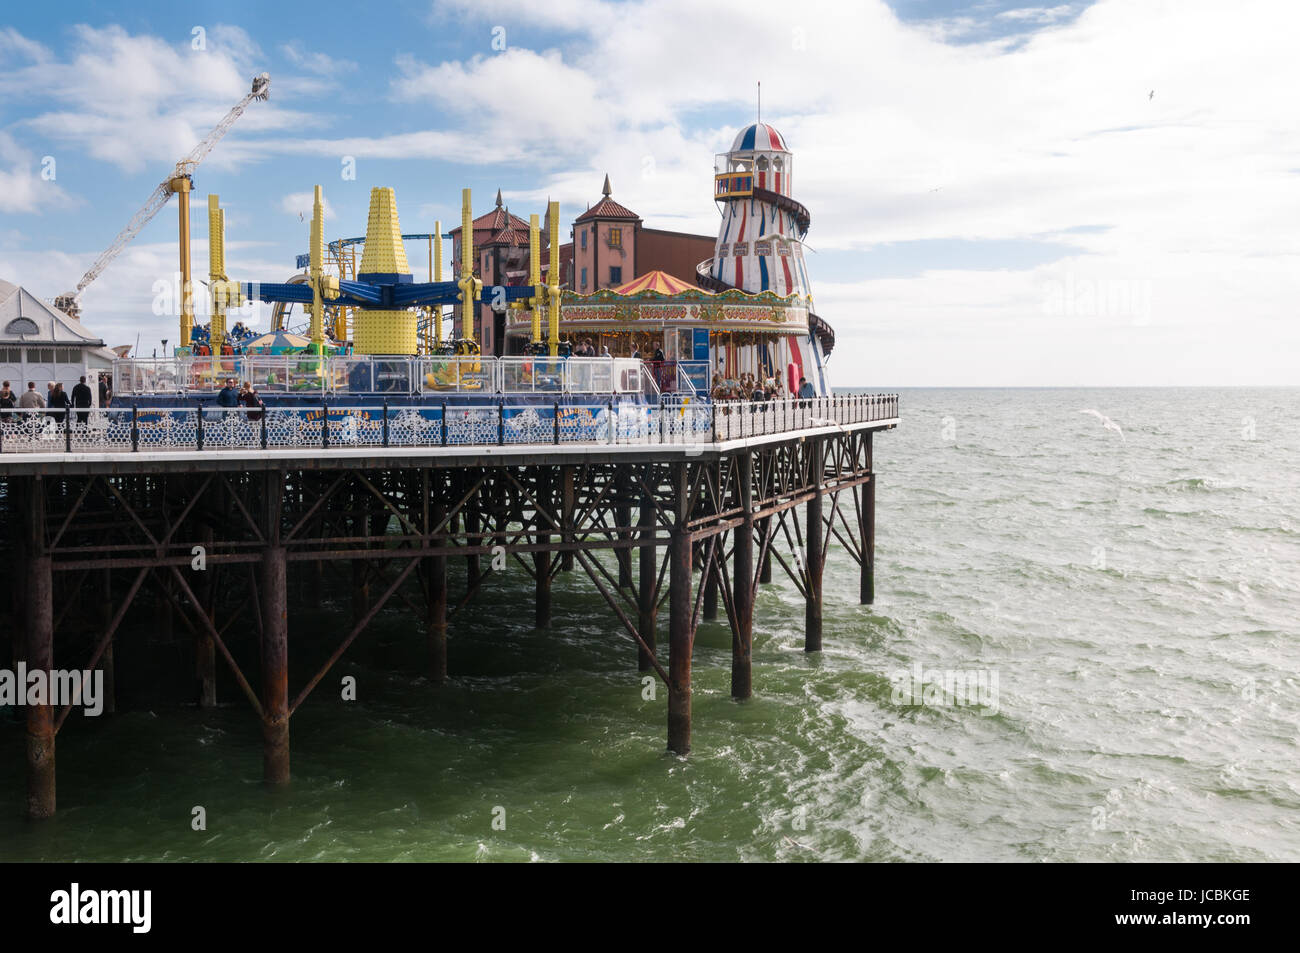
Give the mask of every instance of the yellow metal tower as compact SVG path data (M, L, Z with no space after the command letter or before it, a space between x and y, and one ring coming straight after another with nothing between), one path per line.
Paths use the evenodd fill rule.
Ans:
M392 187L372 188L366 239L358 276L363 282L370 276L410 275L410 270L403 242ZM418 351L417 314L410 310L388 311L362 309L355 316L354 351L359 354L415 355Z

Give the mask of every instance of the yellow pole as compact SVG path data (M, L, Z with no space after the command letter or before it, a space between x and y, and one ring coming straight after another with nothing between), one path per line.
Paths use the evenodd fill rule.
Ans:
M547 279L547 295L549 326L549 352L552 357L558 356L560 309L560 259L559 224L559 201L551 201L548 206L549 232L549 252L550 260Z
M324 272L323 202L321 185L316 185L314 191L314 199L309 252L310 257L309 272L313 298L311 308L310 328L311 352L318 355L324 352L323 318L324 314L322 283Z
M194 319L191 275L189 194L192 187L191 178L183 175L172 178L168 183L170 190L179 195L179 261L181 277L180 340L180 347L189 347Z
M226 279L224 256L224 214L219 205L219 196L209 193L208 202L210 310L210 343L212 356L219 361L225 336L226 296Z
M462 316L462 338L474 341L474 317L476 302L481 296L482 281L473 277L474 256L473 229L471 202L471 190L466 188L462 190L462 212L461 277L459 281Z
M439 282L443 281L442 270L442 241L440 220L435 220L435 262L434 281ZM442 316L441 305L436 305L434 309L435 316L434 321L434 343L439 347L442 343Z
M538 215L531 213L529 223L529 253L530 257L529 282L533 287L533 296L529 304L531 311L531 342L535 344L542 340L541 311L545 290L541 284L540 271L540 232Z

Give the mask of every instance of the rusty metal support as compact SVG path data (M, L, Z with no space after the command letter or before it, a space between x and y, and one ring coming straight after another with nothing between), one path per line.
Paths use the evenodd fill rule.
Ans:
M706 567L705 574L706 578L702 580L704 588L702 617L704 621L716 621L718 617L718 578L716 573L708 572Z
M285 546L273 545L264 550L262 571L262 608L263 630L261 659L262 665L262 710L264 757L264 779L269 785L286 785L290 777L288 682L287 569Z
M430 680L437 684L444 682L448 674L447 647L447 611L448 605L447 556L431 556L426 563L427 584L426 629ZM430 519L435 526L441 525L446 518L446 507L440 497L430 508Z
M643 493L641 498L638 523L640 546L638 553L639 583L638 592L638 631L643 642L652 650L656 647L657 549L655 544L656 524L656 510L653 497ZM651 670L652 664L649 652L638 646L638 671L645 672Z
M813 490L812 496L807 504L804 552L804 571L806 582L805 651L811 653L822 649L824 544L823 501L824 468L823 463L824 444L821 438L814 438L809 441L809 476Z
M53 817L56 808L55 739L54 714L49 682L53 661L53 569L45 538L45 485L40 477L27 480L24 507L26 563L24 568L27 584L25 596L26 662L30 673L43 672L46 683L45 697L41 703L27 705L26 712L27 816L35 820Z
M99 668L103 673L103 714L114 714L116 710L116 678L113 640L111 636L107 641L99 662ZM100 612L99 619L102 630L107 633L113 621L111 569L98 570L100 584L98 598Z
M740 701L752 696L752 637L753 609L755 585L753 567L754 528L752 490L752 457L750 451L743 451L737 458L737 488L738 504L744 516L744 522L733 531L733 552L734 566L732 599L734 610L731 685L731 696Z
M264 523L263 532L267 544L262 557L262 637L261 641L262 691L261 715L263 726L264 758L264 781L273 786L285 786L290 780L289 712L288 699L288 607L286 550L281 537L281 516L284 486L280 474L268 471L263 480Z
M573 542L574 514L576 507L576 477L575 466L565 464L562 468L562 524L565 529L561 539L566 543ZM561 560L561 570L568 572L574 569L574 556L572 551L567 550L562 553Z
M693 608L691 597L692 575L692 539L685 525L690 517L687 464L674 464L672 477L676 515L669 546L670 571L669 576L669 660L668 749L679 755L688 755L691 745L691 669Z
M207 617L209 626L196 628L194 642L195 660L195 676L197 684L198 702L200 708L212 708L217 706L216 683L216 649L210 630L215 628L215 602L216 590L214 577L216 567L207 567L203 572L201 581L194 587L201 603L196 609ZM205 526L200 535L205 553L212 553L213 532L210 526Z
M552 607L551 574L550 570L551 554L548 548L539 548L533 555L535 583L535 626L539 628L548 628L551 624ZM536 526L535 542L540 547L549 547L551 538L547 528L547 519L541 507L551 508L552 494L547 476L539 470L538 477L538 497L534 515Z

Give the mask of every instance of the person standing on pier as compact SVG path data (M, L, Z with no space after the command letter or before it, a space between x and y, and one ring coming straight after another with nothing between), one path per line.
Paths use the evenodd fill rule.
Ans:
M68 395L64 390L61 382L55 384L47 405L52 410L50 415L57 422L62 422L67 414L71 404Z
M0 390L0 421L5 421L9 420L11 416L7 411L17 406L18 398L10 388L10 382L6 380Z
M18 408L27 409L36 409L45 408L46 404L44 399L36 390L36 386L34 382L28 382L28 389L19 400Z
M261 399L250 382L246 382L242 385L239 395L239 404L249 409L246 419L251 422L256 422L261 420L263 413Z
M77 423L83 427L87 424L89 416L89 410L93 402L92 392L86 382L85 376L81 376L78 384L73 387L71 398L72 406L78 409L77 418Z
M227 378L217 397L217 405L223 408L236 408L239 404L239 395L235 388L233 378Z

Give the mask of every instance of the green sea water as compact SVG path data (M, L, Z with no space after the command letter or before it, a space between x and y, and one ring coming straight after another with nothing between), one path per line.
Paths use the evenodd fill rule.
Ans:
M1300 389L903 390L901 428L876 437L878 483L877 604L859 606L856 565L832 542L825 580L825 651L802 652L803 600L781 572L757 596L752 701L729 699L730 636L724 621L700 626L694 657L694 752L685 760L665 753L666 691L646 700L632 645L580 571L558 577L552 629L531 628L531 582L519 567L492 581L451 626L449 684L435 688L422 678L423 639L401 604L385 612L292 719L292 786L281 792L263 788L259 726L222 669L220 708L202 711L176 696L189 660L183 640L167 643L142 625L124 635L118 650L123 710L114 716L71 719L58 739L58 816L47 823L23 820L22 723L0 712L0 860L529 860L1300 861ZM301 684L351 621L345 589L293 611L290 630L291 685ZM979 672L996 677L996 705L907 704L895 687L916 665L926 672ZM339 679L355 676L358 700L342 700ZM191 829L194 807L206 810L206 831ZM1107 429L1086 408L1111 417L1123 432Z

